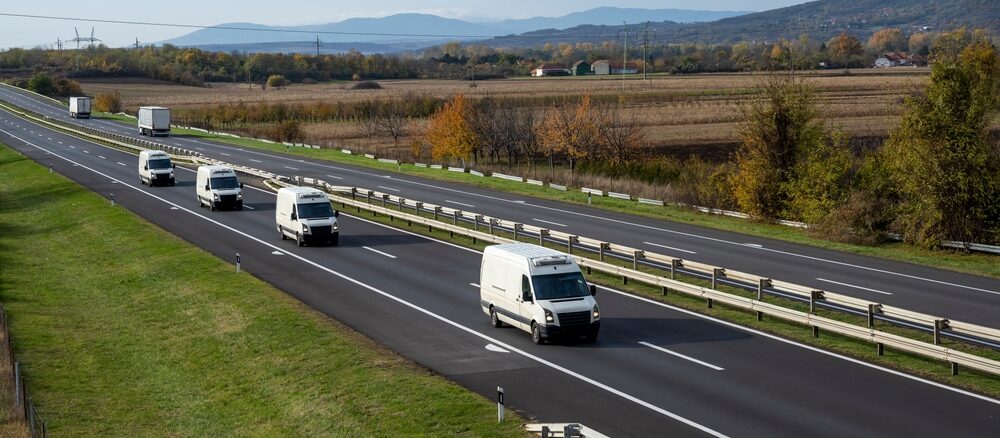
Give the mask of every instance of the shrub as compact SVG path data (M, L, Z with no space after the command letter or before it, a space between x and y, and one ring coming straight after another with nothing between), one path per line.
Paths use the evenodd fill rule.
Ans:
M382 86L378 82L372 81L361 81L351 87L352 90L373 90L382 89Z
M267 80L267 86L273 88L282 88L288 84L288 80L282 75L275 74L269 76Z
M116 90L110 93L102 93L97 95L94 100L94 110L101 112L114 113L122 112L121 101L121 94Z
M55 88L51 77L44 73L37 73L27 82L27 89L46 96L52 96Z

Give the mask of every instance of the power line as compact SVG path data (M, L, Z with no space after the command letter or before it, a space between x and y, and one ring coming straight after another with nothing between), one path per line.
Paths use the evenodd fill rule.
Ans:
M553 34L547 35L543 34L521 35L478 35L444 34L393 33L371 32L356 32L262 28L254 28L234 26L212 26L176 23L167 23L89 18L6 13L0 13L1 17L7 17L41 19L116 24L151 26L194 29L209 29L243 31L280 33L315 34L362 36L409 37L442 38L511 39L540 39L563 38L575 40L614 39L617 35L572 36Z

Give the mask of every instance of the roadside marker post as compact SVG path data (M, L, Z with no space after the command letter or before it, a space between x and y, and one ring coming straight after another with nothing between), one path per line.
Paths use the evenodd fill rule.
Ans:
M110 201L112 206L116 205L115 204L115 196L112 192L110 195Z
M239 253L237 251L236 256L236 272L239 273L240 273L241 269L241 257Z
M498 385L497 389L498 393L497 405L498 411L498 422L503 422L505 413L504 398L504 391L502 387Z

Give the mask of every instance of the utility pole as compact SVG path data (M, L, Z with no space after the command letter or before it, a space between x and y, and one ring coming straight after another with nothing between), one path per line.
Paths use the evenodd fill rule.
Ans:
M135 43L133 45L136 50L138 50L140 46L140 43L137 37L135 39Z
M643 34L643 77L644 81L649 81L647 74L648 49L650 37L649 23L647 20ZM652 38L655 39L655 29Z
M317 58L320 54L320 47L321 43L319 38L317 34L315 43L316 53Z
M58 50L60 51L63 50L63 43L60 38L57 37L56 45Z
M623 21L624 28L622 32L624 33L623 62L621 66L622 80L622 92L624 93L626 89L626 77L625 72L627 63L628 43L628 36L632 29L633 28L628 27L627 22Z

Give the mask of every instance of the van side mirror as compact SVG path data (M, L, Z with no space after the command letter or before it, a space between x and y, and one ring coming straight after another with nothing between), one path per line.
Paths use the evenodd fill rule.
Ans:
M339 211L334 210L336 211L334 211L334 216L335 218L339 218Z
M207 183L204 187L204 190L209 191L210 189L210 187Z
M292 211L291 216L291 220L297 220L297 215L295 211Z
M597 292L597 286L592 284L590 284L589 287L590 293L592 296L596 296Z
M245 185L241 182L239 185L240 188L242 189L244 186Z
M176 169L176 164L172 164L172 168L175 169Z
M149 168L148 165L144 165L143 169L146 170L150 169Z
M522 301L527 302L533 302L533 298L530 290L527 290L522 292Z

